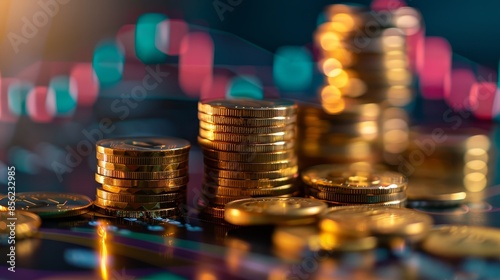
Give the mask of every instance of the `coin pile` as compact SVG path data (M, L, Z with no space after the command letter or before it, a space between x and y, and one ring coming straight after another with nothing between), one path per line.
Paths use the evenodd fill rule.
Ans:
M393 107L398 108L406 106L413 100L413 93L411 89L412 77L407 55L405 26L401 24L400 13L381 15L362 6L341 4L336 4L328 7L324 12L325 22L318 26L314 36L315 44L320 54L318 67L325 77L325 85L318 90L318 100L312 100L312 104L300 104L298 116L298 127L299 131L298 150L301 168L305 168L315 164L326 163L381 162L385 155L380 149L386 138L391 139L395 129L393 125L397 122L389 113L390 118L384 118L386 110ZM393 144L398 138L386 145Z
M96 142L97 171L95 175L96 181L103 185L98 188L95 203L96 211L109 216L135 218L160 218L171 217L179 214L179 206L185 202L188 179L188 163L190 143L184 139L172 138L136 138L132 139L107 139Z
M298 175L297 157L294 150L296 134L295 127L297 106L294 102L286 100L261 100L236 99L232 100L212 100L198 103L200 126L198 141L203 151L204 159L204 177L202 189L205 197L198 203L203 213L211 217L223 219L225 204L238 199L263 196L291 196L295 191L295 181Z
M40 217L36 214L27 211L19 210L11 211L6 209L4 210L0 210L0 246L5 245L9 245L15 244L15 242L25 238L28 238L36 234L42 222Z
M367 204L381 206L387 206L404 207L407 199L406 191L407 185L407 181L406 177L399 173L387 171L374 172L367 168L363 168L357 165L343 166L325 164L311 167L300 174L302 179L305 184L305 194L312 198L318 199L325 202L331 206L343 206Z

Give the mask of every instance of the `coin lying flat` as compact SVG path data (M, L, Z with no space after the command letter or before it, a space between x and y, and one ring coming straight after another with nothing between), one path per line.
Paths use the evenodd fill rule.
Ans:
M109 155L97 152L96 151L96 156L97 160L106 162L110 163L132 165L163 165L181 162L187 161L190 158L188 153L176 155L169 156L151 157L139 157L131 156Z
M111 163L103 161L98 160L96 165L108 170L112 170L130 172L159 172L172 171L182 169L188 168L188 161L179 162L161 165L145 165L127 164L123 164Z
M127 179L113 178L104 176L96 173L95 176L95 180L99 183L114 186L129 188L177 188L180 186L186 186L189 180L188 176L179 177L175 178L168 179L154 180L147 180Z
M188 189L186 185L179 186L165 187L124 187L116 186L112 185L102 184L102 187L105 191L118 194L146 195L153 195L173 193L180 192L184 192Z
M432 254L444 257L456 258L465 257L500 257L500 230L495 228L458 225L444 225L431 230L427 237L423 240L421 245L424 250Z
M198 103L198 111L210 115L216 115L232 117L270 118L284 116L284 117L294 115L298 106L293 101L280 99L272 100L235 99L234 100L222 99L218 100L213 100Z
M207 114L200 112L198 114L198 119L205 122L210 123L222 125L240 126L247 127L265 127L284 126L292 124L296 122L296 116L284 117L260 118L251 118L235 117L231 117L212 115Z
M186 168L175 170L170 171L150 172L128 172L124 171L110 170L97 166L96 169L98 174L108 177L121 179L142 180L152 180L173 179L179 177L183 177L188 175L188 169Z
M304 171L301 176L303 181L308 185L314 188L319 188L325 191L336 192L348 194L389 194L404 191L407 184L407 179L402 174L394 172L386 172L374 173L368 170L350 170L348 167L328 164L314 166Z
M163 138L134 138L112 139L105 139L101 140L96 143L96 151L103 154L110 155L141 157L145 157L154 156L158 157L163 156L169 156L189 153L190 143L184 139L169 137Z
M421 207L430 206L428 207L453 206L458 205L464 202L466 198L466 193L464 187L454 184L448 184L440 182L437 180L431 180L427 181L421 180L411 180L406 191L407 193L409 205L415 207Z
M43 218L53 218L77 216L85 213L89 211L92 204L92 200L86 196L78 194L49 192L27 192L23 193L17 193L15 201L16 209L28 211L36 214ZM6 207L8 206L8 197L0 199L0 205Z
M430 229L432 225L432 218L428 215L411 209L377 206L346 206L344 207L335 207L322 214L320 223L320 227L323 231L348 236L360 237L361 236L393 236L406 237L415 240L421 239Z
M296 126L292 125L278 126L262 127L255 127L237 126L218 124L211 123L200 121L199 124L202 129L216 132L220 133L243 134L270 134L282 132L287 131L294 131Z
M316 200L304 198L284 198L266 197L264 198L252 198L239 200L228 203L225 207L225 220L232 224L241 225L283 224L288 224L313 222L322 211L327 208L326 204Z
M274 162L279 161L286 160L295 156L295 152L292 150L287 150L278 152L266 153L260 153L252 152L248 153L230 152L220 151L208 149L204 149L203 153L205 157L217 160L247 163L261 163Z
M0 211L0 245L2 244L6 245L9 244L9 237L12 228L15 232L15 239L18 240L29 237L36 233L41 224L41 220L39 216L33 213L28 212L20 210L13 211L13 215L10 215L11 211Z
M406 193L402 192L386 194L380 194L376 195L370 194L354 194L334 193L330 192L320 191L311 188L306 190L307 194L316 198L329 201L343 203L364 203L368 204L375 203L382 203L389 202L397 200L402 200L406 199Z

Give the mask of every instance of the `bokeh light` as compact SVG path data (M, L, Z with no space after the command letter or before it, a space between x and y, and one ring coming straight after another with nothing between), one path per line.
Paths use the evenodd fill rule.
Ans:
M491 120L493 116L493 106L497 92L497 88L496 83L488 82L478 82L473 84L470 90L469 99L470 109L473 113L478 119Z
M264 95L262 85L259 79L253 76L248 76L245 75L241 76L237 76L232 79L231 80L227 90L226 97L227 99L236 98L244 98L259 99L263 99Z
M47 98L47 110L52 114L58 116L67 116L73 114L76 107L76 93L77 89L75 84L70 83L70 78L67 76L55 76L49 84Z
M17 116L23 115L27 115L26 102L27 97L29 92L33 89L34 85L30 82L18 80L18 81L14 82L9 86L8 91L8 103L10 111L14 114L19 115Z
M159 24L167 20L167 16L162 14L156 13L147 13L149 14L144 14L139 17L136 24L135 41L135 48L137 57L145 64L152 64L165 62L168 56L157 47L157 31L161 25ZM168 45L168 40L162 40L160 43ZM168 48L168 46L162 46L162 50Z
M123 72L125 60L124 49L115 41L104 41L98 45L94 51L93 61L93 65L94 71L101 85L105 86L109 86L114 84L120 81L123 77Z
M200 99L202 100L215 99L224 99L228 90L230 79L228 76L221 74L220 75L216 75L211 79L206 79L203 84L202 87Z
M444 93L449 91L451 87L451 68L452 52L450 44L446 39L439 37L427 37L425 41L425 51L424 55L423 68L420 72L420 88L425 99L442 99L450 93Z
M278 49L275 54L273 66L273 74L274 82L279 89L285 91L298 91L307 90L311 85L313 74L313 68L314 66L311 55L308 50L302 47L286 46Z
M187 24L183 20L173 19L165 19L158 25L155 43L157 49L168 55L179 55L181 51L181 42L185 35L189 32L189 28Z
M78 106L90 106L94 104L98 97L99 91L99 82L91 63L78 63L73 66L70 75L70 83L75 89L74 91L70 91L71 94L75 94L77 96L71 96L76 100Z
M13 114L10 109L9 106L9 100L8 90L11 84L17 83L18 81L17 79L11 78L1 78L0 81L0 121L4 122L8 122L10 123L14 122L18 119L17 115Z
M38 122L43 122L41 123L50 122L53 118L53 114L47 110L47 102L48 88L43 86L37 86L28 94L27 101L27 110L28 114L33 121Z
M472 85L476 82L476 78L472 70L464 68L460 69L453 69L451 76L451 90L445 95L445 99L448 105L452 108L456 110L467 110L469 107L469 93L470 95Z
M202 86L206 79L212 79L213 72L214 50L214 44L209 34L201 32L188 33L182 40L181 45L181 52L179 60L179 83L181 88L188 96L196 98L199 97Z

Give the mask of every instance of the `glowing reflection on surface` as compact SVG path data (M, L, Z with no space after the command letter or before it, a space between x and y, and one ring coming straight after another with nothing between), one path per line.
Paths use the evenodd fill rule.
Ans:
M100 260L99 264L100 270L100 274L103 280L105 280L109 279L108 270L108 261L109 261L107 245L107 233L106 229L107 225L104 223L99 223L98 227L97 228L97 233L99 237Z

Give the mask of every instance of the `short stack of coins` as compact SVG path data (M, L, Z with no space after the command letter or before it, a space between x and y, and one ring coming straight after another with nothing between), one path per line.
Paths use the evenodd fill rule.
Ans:
M319 163L348 163L361 162L378 163L384 161L387 156L392 156L394 148L385 149L384 143L393 147L400 143L391 142L392 134L398 133L400 128L399 121L406 119L398 115L396 121L393 112L385 113L389 109L400 109L413 101L412 78L406 41L408 34L405 26L400 19L403 11L380 14L360 5L336 4L328 7L324 13L324 22L318 26L314 36L315 45L319 54L318 68L324 75L325 84L318 91L317 100L311 100L313 104L300 104L298 116L298 153L302 169Z
M334 165L326 164L311 167L301 173L302 180L305 185L305 193L307 197L318 199L326 203L330 206L370 205L404 207L407 199L406 190L408 182L405 176L397 172L383 171L374 171L354 165L349 166L345 165Z
M295 126L297 106L294 102L286 100L261 100L236 99L232 100L215 100L200 102L198 106L200 125L200 131L198 141L203 151L205 169L202 189L205 195L204 201L199 201L199 206L204 214L216 218L223 219L225 204L238 199L265 196L291 196L296 190L295 181L298 175L297 157L294 149L296 134Z
M97 188L96 199L94 203L97 212L105 215L126 218L160 218L173 217L179 214L180 205L185 204L188 179L188 164L190 143L183 139L167 137L163 138L106 139L98 141L96 145L97 171L94 179L103 186Z

